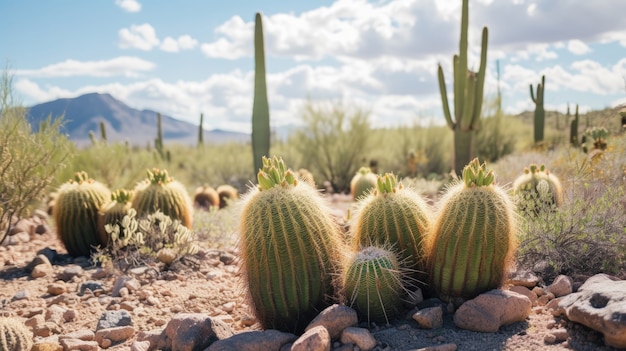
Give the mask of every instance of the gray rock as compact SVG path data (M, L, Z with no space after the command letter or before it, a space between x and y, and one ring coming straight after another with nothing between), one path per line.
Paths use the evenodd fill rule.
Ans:
M26 267L26 270L31 273L33 269L37 266L42 264L47 266L48 267L52 267L51 263L48 257L42 254L38 254Z
M84 274L83 268L77 265L71 265L63 270L63 271L57 274L57 279L62 280L66 282L68 282L74 278L75 277L80 276Z
M516 286L522 286L531 289L538 285L540 281L540 279L537 275L530 271L525 270L521 271L522 270L518 270L511 273L508 278L506 283Z
M324 326L327 330L332 340L339 338L343 330L348 327L355 326L358 324L358 319L357 312L353 309L344 305L334 304L325 309L313 319L305 329L307 331L318 326Z
M571 321L582 324L603 334L607 345L617 348L626 348L626 281L616 280L605 274L597 274L586 281L577 291L560 299L556 314L564 315Z
M413 315L413 319L423 328L430 329L437 329L443 327L443 309L439 306L431 307L419 310Z
M96 331L103 329L107 329L117 327L128 326L132 326L133 324L132 318L129 312L125 310L119 310L115 311L107 311L102 314L97 324Z
M83 296L86 291L89 290L93 292L94 291L98 290L103 289L102 283L101 282L93 281L85 281L80 285L79 292L78 296Z
M309 329L296 340L291 347L291 351L330 351L331 344L331 340L330 335L327 329L323 325L319 325Z
M213 342L205 351L257 351L280 350L283 345L289 344L297 339L297 336L293 334L269 329L271 330L259 331L249 331L236 334L228 338Z
M234 333L228 324L216 318L211 318L208 314L198 313L180 313L173 316L167 325L164 331L167 338L167 344L172 350L183 351L188 351L203 350L217 340L225 339L232 336Z
M532 304L528 297L511 291L506 290L494 289L462 304L454 315L454 322L457 327L463 329L481 332L496 332L501 326L524 320L530 315Z
M555 278L552 284L551 284L546 288L546 292L554 294L555 297L559 297L567 295L573 293L573 280L569 277L565 275L560 275Z

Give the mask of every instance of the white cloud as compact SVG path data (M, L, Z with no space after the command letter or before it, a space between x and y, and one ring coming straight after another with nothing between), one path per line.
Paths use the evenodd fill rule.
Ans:
M115 0L115 4L124 10L128 12L139 12L141 9L142 5L136 0Z
M74 76L105 77L119 76L132 77L139 77L141 73L153 70L156 66L153 62L135 57L125 56L121 56L109 60L89 61L79 61L70 59L43 67L38 69L22 70L16 70L15 73L18 76L41 77L70 77Z
M576 55L583 55L590 52L591 50L588 45L585 44L585 43L580 40L576 39L571 39L568 43L567 47L569 51Z
M153 27L149 24L145 23L140 25L132 25L130 29L126 28L121 29L118 33L119 43L119 48L126 49L132 48L146 51L150 51L154 47L158 46L160 42Z
M188 35L184 35L177 38L177 39L170 37L165 37L161 43L160 49L167 52L178 52L181 50L190 50L195 48L198 44L197 40Z

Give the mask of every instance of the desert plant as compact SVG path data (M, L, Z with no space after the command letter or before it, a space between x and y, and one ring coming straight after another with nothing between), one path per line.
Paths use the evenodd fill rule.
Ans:
M168 176L167 170L157 169L147 170L147 179L137 184L134 190L134 194L132 202L132 207L136 210L139 217L159 211L175 220L180 220L183 225L188 228L192 228L193 214L193 205L185 187L179 182Z
M541 82L537 86L535 95L532 83L530 86L530 92L531 100L535 103L534 120L534 140L535 144L539 144L543 142L544 138L545 118L544 100L545 82L545 75L542 75Z
M474 132L479 128L483 98L483 92L487 60L488 28L483 26L480 64L478 72L470 71L468 67L468 38L469 16L469 0L462 0L461 34L459 54L453 56L454 92L454 121L450 112L444 75L442 66L438 65L438 79L444 114L447 124L454 134L453 170L458 173L467 165L474 156Z
M105 246L109 244L109 237L105 229L105 224L118 225L121 221L128 213L131 208L131 204L133 193L131 190L119 189L111 192L111 200L100 209L98 217L98 229L101 243Z
M591 150L606 150L607 146L607 141L609 134L606 128L602 127L593 127L587 129L585 133L588 137L592 143L592 147Z
M106 126L103 120L99 123L101 138L104 143L108 142L107 141Z
M432 211L421 196L414 190L399 184L395 175L388 173L383 176L378 176L376 188L365 197L360 200L352 220L351 229L353 233L353 251L368 246L388 247L397 252L402 266L412 280L407 282L416 286L418 281L425 282L426 258L425 254L426 238L431 226Z
M365 247L354 253L352 257L347 263L342 275L342 280L347 304L356 310L360 318L368 323L375 322L389 324L399 313L401 309L402 296L404 292L402 272L396 256L392 251L376 246Z
M94 248L103 244L100 238L98 228L98 213L111 197L110 190L103 184L89 177L86 172L77 172L74 178L65 183L58 189L53 214L57 232L69 254L73 256L89 256Z
M301 168L296 171L296 178L307 183L313 187L316 187L316 185L313 174L307 169L303 168Z
M308 184L297 180L293 172L287 169L281 158L263 159L264 164L258 175L258 187L252 188L244 197L240 222L240 247L243 271L246 277L247 289L256 317L263 327L299 333L324 308L329 305L337 294L335 284L342 266L341 254L345 251L337 223L333 221L329 208L319 192Z
M578 105L577 103L575 110L574 120L573 118L570 125L570 144L575 147L581 146L580 145L580 141L578 138L579 116L578 109Z
M546 169L544 165L531 164L523 170L523 174L516 178L513 184L513 192L517 206L520 212L527 215L536 215L539 211L552 210L562 205L563 201L563 191L561 183L558 177Z
M5 239L11 227L12 221L25 215L29 215L36 208L46 195L57 173L65 166L71 155L70 143L64 135L60 133L59 129L63 122L62 118L53 119L50 117L40 125L37 131L32 130L26 118L27 109L20 106L13 95L12 77L6 69L2 75L0 82L0 243Z
M19 351L30 350L33 344L32 335L31 331L21 322L17 319L4 317L0 319L0 350L5 351Z
M262 18L260 13L256 13L255 18L254 44L255 56L255 68L254 95L252 117L252 148L254 164L254 171L261 169L263 165L262 158L269 155L270 145L270 120L269 107L266 82L266 71L264 45Z
M221 207L220 198L217 190L207 184L205 184L195 190L193 198L193 203L196 208L200 208L208 210L212 207Z
M202 113L200 115L200 120L198 134L198 147L202 147L204 144L204 129L203 127L204 117Z
M514 211L514 205L508 194L500 187L494 184L494 174L475 159L463 169L462 180L450 187L440 201L439 212L431 233L427 266L435 293L444 301L458 302L473 298L481 293L500 286L512 261L516 242L517 229Z
M234 187L228 184L223 184L218 186L216 190L218 195L219 201L219 208L221 209L227 206L231 203L237 200L239 196L238 190Z
M377 175L373 173L369 167L361 167L357 173L352 177L350 184L350 193L354 200L358 200L367 195L371 191L376 188L377 182Z

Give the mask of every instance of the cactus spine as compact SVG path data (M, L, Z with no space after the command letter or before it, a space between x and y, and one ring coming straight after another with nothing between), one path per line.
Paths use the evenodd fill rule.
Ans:
M168 176L167 171L155 168L147 171L148 178L136 185L134 190L134 194L132 202L132 207L136 210L138 218L159 211L173 220L180 220L181 224L188 228L192 228L193 214L193 206L190 198L184 186L179 182Z
M92 248L102 244L99 234L98 225L98 211L107 203L111 195L109 189L101 183L89 178L86 172L77 172L74 179L69 180L58 189L53 212L53 216L58 234L69 254L75 257L80 256L90 256Z
M448 101L446 86L442 66L438 65L438 79L444 115L447 123L454 133L454 146L453 163L454 171L459 173L463 168L474 156L474 134L479 127L483 98L483 92L487 60L488 30L485 26L482 31L481 58L478 72L473 72L468 69L468 19L469 15L468 0L463 0L462 9L460 53L453 56L454 94L454 121L452 117Z
M371 246L356 252L346 265L342 278L347 304L356 310L361 319L369 322L384 322L388 324L400 311L401 298L403 291L403 282L398 261L393 252L379 247Z
M417 192L398 183L395 175L389 173L385 175L377 177L377 188L361 201L354 217L353 232L353 251L368 246L374 246L389 247L397 251L402 266L407 272L413 283L420 281L425 282L425 255L426 237L431 226L431 211L426 203Z
M194 206L208 210L212 207L220 207L220 198L218 192L214 188L206 184L197 188L194 194L193 200Z
M23 351L31 350L33 343L32 339L33 337L29 329L22 323L18 319L4 317L0 319L0 350L5 351Z
M524 169L524 173L516 178L513 184L513 190L519 210L527 214L538 214L539 211L561 206L563 199L563 194L561 182L557 177L546 169L544 165L538 166L535 163Z
M354 200L358 200L363 197L367 195L370 191L376 188L377 182L377 175L371 172L371 169L368 167L361 167L357 173L352 177L350 184L350 191L352 196Z
M258 173L259 186L250 190L244 198L240 226L240 245L242 256L242 265L247 281L247 289L257 318L263 327L298 333L324 308L328 306L336 295L335 284L342 267L341 253L345 252L339 227L332 219L328 206L318 191L304 182L298 181L292 171L287 169L283 161L276 157L270 159L263 157L263 167Z
M255 172L263 167L262 157L269 155L270 143L270 121L268 100L266 82L266 71L262 20L261 13L256 13L255 20L254 46L255 52L255 76L254 95L252 117L252 147Z
M530 85L530 95L532 100L535 104L534 119L534 140L535 144L543 143L544 137L545 117L544 102L545 80L545 75L542 74L541 83L537 85L536 97L533 90L533 84Z
M570 142L572 146L576 147L580 145L580 142L578 138L579 113L578 112L578 103L576 106L574 119L571 121L570 128Z
M462 181L449 188L441 200L440 210L432 231L427 265L435 292L442 300L456 302L472 298L483 292L499 287L502 283L513 257L516 229L513 203L505 191L493 184L494 174L486 169L485 164L480 165L477 158L463 169Z
M109 224L114 225L119 225L120 221L128 214L131 208L131 204L133 193L133 191L124 189L119 189L111 193L111 201L106 204L99 212L98 221L98 227L101 243L106 246L109 242L109 236L105 229L105 225Z

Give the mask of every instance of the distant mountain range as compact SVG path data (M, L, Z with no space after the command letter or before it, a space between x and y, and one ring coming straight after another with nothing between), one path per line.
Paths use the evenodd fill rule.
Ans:
M31 125L38 126L40 121L52 116L53 118L63 116L64 124L62 132L78 145L83 146L91 144L88 132L92 131L98 140L100 137L100 122L104 122L108 142L123 142L127 141L132 145L144 146L149 143L153 143L157 135L157 112L149 110L138 110L130 107L108 94L91 93L74 98L59 99L30 107L27 116ZM162 130L165 143L176 143L186 145L196 145L198 141L198 125L191 124L162 114ZM204 131L204 143L218 143L231 141L240 142L250 142L250 134L215 129Z

